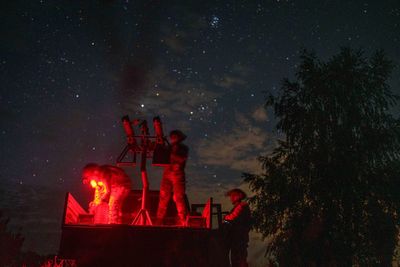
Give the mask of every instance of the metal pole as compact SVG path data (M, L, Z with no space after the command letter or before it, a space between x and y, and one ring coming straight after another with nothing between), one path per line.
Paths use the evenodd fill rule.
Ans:
M147 152L148 140L148 135L149 135L146 121L142 121L142 141L141 160L141 164L140 171L141 169L142 189L142 204L141 209L133 221L132 224L137 225L152 225L152 222L148 212L146 208L147 204L147 197L149 185L147 174L146 165Z
M145 146L141 154L141 171L142 187L143 185L142 192L142 204L141 209L146 209L147 201L147 196L149 185L147 174L146 165L146 159L147 149Z

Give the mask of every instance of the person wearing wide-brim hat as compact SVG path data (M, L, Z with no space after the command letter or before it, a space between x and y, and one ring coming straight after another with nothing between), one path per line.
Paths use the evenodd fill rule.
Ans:
M181 142L186 139L186 135L181 130L174 130L170 132L170 164L166 167L165 167L161 183L159 200L159 204L157 212L157 220L158 224L163 224L169 202L171 197L171 193L173 193L173 199L175 202L178 214L178 225L184 226L186 222L187 208L185 197L185 167L188 156L188 147Z
M234 189L227 191L225 195L231 197L233 196L235 200L235 202L237 201L241 201L246 198L247 198L247 194L242 190L238 188L234 188ZM233 202L232 204L234 204Z
M228 248L231 253L231 267L243 267L248 266L247 261L247 250L249 239L249 233L251 226L251 212L249 206L247 202L243 201L247 196L245 192L238 188L230 190L226 193L226 196L230 197L231 202L234 207L224 218L225 225L230 225L229 230L227 244Z
M174 130L170 132L170 138L172 143L172 139L176 138L177 143L178 142L181 142L185 140L187 136L181 131L179 130Z

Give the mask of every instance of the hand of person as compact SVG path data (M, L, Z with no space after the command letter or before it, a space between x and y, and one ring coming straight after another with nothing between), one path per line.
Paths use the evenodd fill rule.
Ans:
M95 212L95 210L97 206L92 200L89 204L89 212L90 214L94 214Z

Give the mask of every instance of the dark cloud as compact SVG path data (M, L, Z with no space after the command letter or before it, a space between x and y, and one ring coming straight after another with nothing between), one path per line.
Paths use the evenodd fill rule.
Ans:
M273 136L267 133L264 129L259 127L255 122L251 120L251 117L238 113L236 116L235 126L228 133L220 134L216 134L199 144L198 150L199 161L205 164L214 165L222 167L227 167L236 170L250 172L261 172L261 166L257 159L257 157L265 154L272 149L271 141L273 140Z

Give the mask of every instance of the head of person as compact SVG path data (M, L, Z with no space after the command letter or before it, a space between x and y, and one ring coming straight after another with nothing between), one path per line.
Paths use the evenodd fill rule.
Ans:
M89 163L83 168L82 173L82 180L83 184L90 184L92 180L97 182L99 180L101 172L100 170L100 166L97 164L93 163Z
M185 134L184 135L182 131L178 130L174 130L170 132L170 138L171 144L174 144L179 143L185 140L186 139L186 135Z
M247 197L246 193L242 190L238 188L234 188L236 189L229 190L226 194L226 196L229 196L230 198L231 203L234 205L240 202Z

